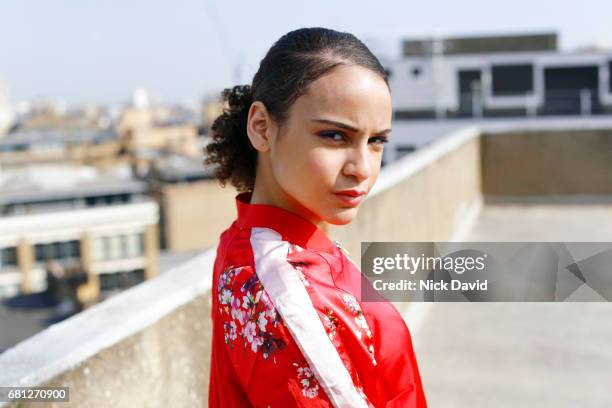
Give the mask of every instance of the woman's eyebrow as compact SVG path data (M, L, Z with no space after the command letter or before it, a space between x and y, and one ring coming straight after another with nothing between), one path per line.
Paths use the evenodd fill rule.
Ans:
M336 121L324 119L312 119L313 122L328 124L336 126L343 129L349 130L354 132L358 132L360 130L359 129L344 123ZM385 129L375 133L379 134L386 134L391 132L391 131L390 127L389 129Z

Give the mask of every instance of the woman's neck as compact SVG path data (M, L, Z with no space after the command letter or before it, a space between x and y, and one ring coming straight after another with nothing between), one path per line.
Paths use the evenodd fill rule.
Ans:
M280 186L270 186L265 183L259 178L256 177L255 183L251 198L250 204L263 204L277 206L302 217L308 220L326 233L328 229L327 224L303 206L280 188Z

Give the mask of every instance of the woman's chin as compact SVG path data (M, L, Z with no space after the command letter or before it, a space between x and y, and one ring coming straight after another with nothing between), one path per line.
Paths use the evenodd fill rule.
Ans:
M354 207L350 208L338 208L325 219L327 223L335 225L345 225L350 223L356 216L358 212L358 207Z

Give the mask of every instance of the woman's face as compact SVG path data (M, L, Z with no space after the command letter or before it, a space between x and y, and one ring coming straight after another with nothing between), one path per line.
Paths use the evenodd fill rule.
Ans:
M323 221L338 225L347 224L356 216L360 203L373 186L380 172L384 144L390 135L392 112L390 92L385 82L378 74L362 67L342 65L310 84L306 93L299 97L290 108L287 119L271 138L267 158L259 157L267 162L267 187L271 190L276 204L300 215L318 225ZM347 189L365 193L363 197L352 197L338 193Z

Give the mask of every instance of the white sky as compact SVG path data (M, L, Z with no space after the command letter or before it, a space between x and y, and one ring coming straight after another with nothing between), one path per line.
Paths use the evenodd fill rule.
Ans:
M165 0L1 0L0 5L0 79L8 84L13 102L42 97L61 99L70 104L85 102L113 103L128 100L134 89L140 86L146 87L164 101L193 103L207 93L232 85L238 65L242 66L242 83L249 83L259 61L274 41L284 33L300 27L321 26L351 32L371 45L373 37L387 49L392 49L402 37L421 37L433 35L462 35L554 31L558 32L562 50L592 44L612 44L612 1L606 0L491 0L351 1L339 0L277 1Z

